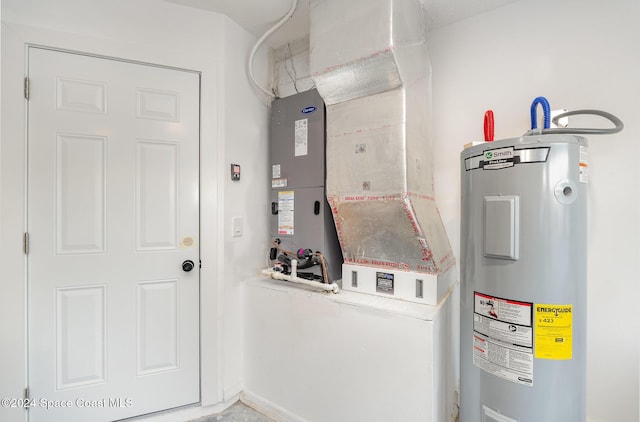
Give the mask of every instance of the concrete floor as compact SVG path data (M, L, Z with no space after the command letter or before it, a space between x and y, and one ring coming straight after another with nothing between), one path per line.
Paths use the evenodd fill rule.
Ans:
M238 401L225 411L223 413L216 415L203 417L195 420L189 422L274 422L274 420L262 414L241 402L242 401Z

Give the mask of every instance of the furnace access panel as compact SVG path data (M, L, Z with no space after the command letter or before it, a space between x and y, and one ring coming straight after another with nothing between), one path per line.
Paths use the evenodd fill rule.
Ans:
M306 248L321 252L327 261L330 281L338 281L341 277L341 269L343 261L331 210L326 199L325 182L325 104L315 89L284 98L273 100L271 108L270 146L271 180L271 240L280 239L282 248L294 251L301 248ZM313 269L320 274L320 267Z

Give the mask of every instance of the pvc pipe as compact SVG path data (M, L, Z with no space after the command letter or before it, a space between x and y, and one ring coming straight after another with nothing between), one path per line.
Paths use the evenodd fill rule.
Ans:
M339 286L335 283L328 284L310 280L308 280L297 277L268 269L264 269L266 270L262 270L262 274L269 277L273 279L288 281L309 286L315 288L328 292L339 293Z

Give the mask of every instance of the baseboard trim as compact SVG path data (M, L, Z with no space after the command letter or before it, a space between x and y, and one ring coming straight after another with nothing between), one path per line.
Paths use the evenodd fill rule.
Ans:
M211 406L202 406L199 404L187 406L161 411L154 413L135 417L124 420L130 422L180 422L196 420L202 417L216 415L221 413L230 407L239 400L239 395L236 395L228 400Z
M275 404L268 400L245 389L240 394L240 401L271 418L279 422L309 422L309 421Z

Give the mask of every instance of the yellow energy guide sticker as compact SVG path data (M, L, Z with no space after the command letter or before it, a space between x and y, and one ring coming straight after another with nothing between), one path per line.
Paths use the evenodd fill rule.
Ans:
M573 306L569 304L562 305L554 304L535 304L534 330L535 334L534 351L535 358L557 360L568 360L572 359L572 314Z

